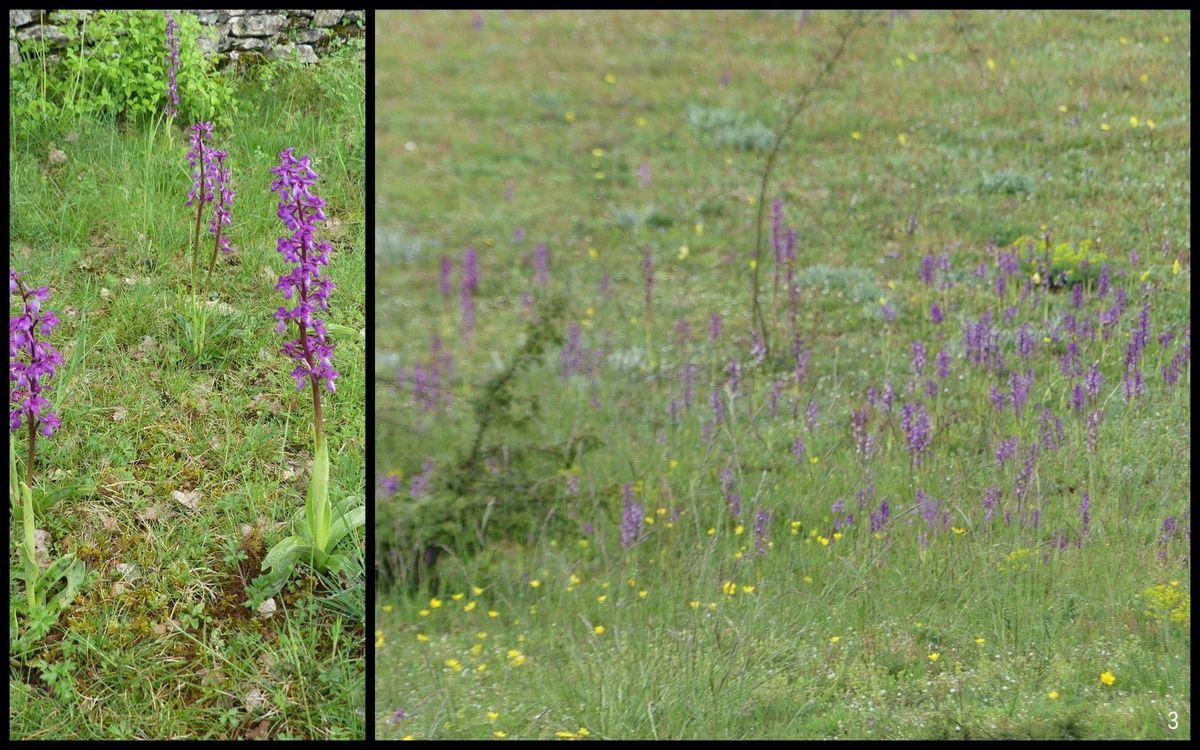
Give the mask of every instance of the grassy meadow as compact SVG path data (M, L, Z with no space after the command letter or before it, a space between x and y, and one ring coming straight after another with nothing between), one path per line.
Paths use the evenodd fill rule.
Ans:
M361 535L355 538L357 572L323 580L304 567L275 599L278 609L269 618L243 605L266 550L287 534L304 501L312 455L311 400L297 389L272 316L283 301L274 284L288 266L275 250L283 233L270 173L284 147L311 156L328 217L322 231L335 248L329 268L335 284L327 320L351 329L336 336L337 393L324 399L334 499L363 494L365 470L365 73L360 50L348 48L311 69L277 64L251 67L235 81L239 108L228 125L216 125L214 142L228 151L236 194L228 233L236 250L217 259L209 301L210 343L200 359L188 354L177 314L186 310L194 210L183 205L191 183L186 126L100 118L10 123L10 264L30 283L51 289L48 306L62 321L49 340L62 352L64 364L48 389L63 426L37 444L35 493L74 488L40 517L53 556L72 552L86 564L87 578L79 596L42 641L21 655L10 652L10 736L14 738L352 738L365 736L365 557ZM202 229L205 263L213 238Z
M376 16L375 334L376 567L374 732L383 739L980 738L1190 738L1190 15L1170 12L840 14L832 12L449 13L381 12ZM801 90L819 80L779 148L762 202L762 171Z

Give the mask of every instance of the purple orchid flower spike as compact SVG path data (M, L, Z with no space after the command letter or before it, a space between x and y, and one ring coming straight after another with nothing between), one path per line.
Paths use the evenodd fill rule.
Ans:
M318 443L321 439L322 421L319 386L323 383L330 393L335 391L335 380L339 374L331 363L334 345L326 340L326 325L318 316L318 311L328 311L328 298L335 285L326 273L332 248L329 243L314 239L317 223L325 220L325 201L313 192L318 174L310 167L310 156L296 157L292 147L280 152L280 164L271 170L276 176L271 189L279 195L278 215L292 235L278 238L277 251L295 268L280 277L276 287L286 299L295 303L292 309L281 305L275 313L278 333L285 332L289 321L295 321L299 335L283 344L283 352L298 362L291 374L300 390L308 382L312 387Z
M53 311L43 309L43 303L49 299L50 292L47 286L31 288L22 281L20 274L10 268L10 309L15 301L21 308L15 316L10 310L9 346L10 350L10 432L16 432L25 426L28 432L27 486L33 485L33 467L37 435L50 436L61 424L58 416L50 409L51 405L44 392L62 361L61 354L50 344L38 338L49 336L59 321Z

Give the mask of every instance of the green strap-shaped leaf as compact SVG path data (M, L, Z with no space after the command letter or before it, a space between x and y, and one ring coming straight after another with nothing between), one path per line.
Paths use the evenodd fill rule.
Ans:
M329 459L327 442L323 439L318 442L314 456L312 474L308 490L306 505L306 514L308 529L311 535L313 546L318 550L325 551L327 547L331 510L328 491L329 483Z

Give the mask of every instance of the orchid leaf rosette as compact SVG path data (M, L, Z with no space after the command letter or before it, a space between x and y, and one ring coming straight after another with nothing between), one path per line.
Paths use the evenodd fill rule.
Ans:
M18 549L24 566L19 576L24 582L25 598L10 602L10 642L16 651L22 651L46 635L60 613L72 602L84 581L84 565L71 554L56 559L43 571L36 560L36 521L32 491L38 435L49 438L60 425L45 392L62 362L61 354L46 340L59 322L55 313L42 306L50 297L49 287L29 287L17 272L10 268L10 433L10 505L13 517L22 523L22 541ZM18 469L16 446L22 432L27 440L25 476L23 480Z
M290 234L280 237L277 250L293 268L280 277L276 286L288 304L280 306L275 314L277 332L294 334L281 348L295 364L291 374L299 391L309 390L313 406L314 453L311 477L304 510L295 520L295 533L275 545L263 559L264 575L255 581L254 601L280 590L299 561L307 561L315 571L339 571L347 560L333 550L350 531L365 524L365 506L354 496L334 506L329 499L329 452L324 432L323 391L334 393L338 373L332 362L334 344L327 339L328 328L320 316L329 310L329 296L335 287L327 272L332 246L316 238L317 223L325 220L325 201L314 192L318 176L311 166L309 156L296 157L291 147L281 152L279 165L271 169L275 177L271 189L279 195L278 215Z

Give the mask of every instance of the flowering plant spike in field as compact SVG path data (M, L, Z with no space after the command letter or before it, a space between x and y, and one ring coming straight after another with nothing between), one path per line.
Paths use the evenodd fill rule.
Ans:
M184 333L184 344L195 360L200 360L205 354L205 345L208 337L209 295L214 268L219 253L229 254L234 249L225 230L231 223L231 209L235 194L232 185L232 171L228 163L229 153L213 145L213 126L211 122L200 122L190 128L190 147L187 157L191 169L192 183L185 202L185 206L196 206L192 237L191 296L188 315L180 318L180 325ZM198 296L199 284L198 276L201 270L200 232L206 210L212 210L207 227L213 239L202 296ZM224 323L212 332L219 333L228 325Z
M329 311L328 296L335 286L327 272L332 245L316 238L317 223L325 220L325 201L314 192L318 174L312 169L309 156L295 157L293 147L280 152L280 163L270 171L276 176L271 188L279 197L277 215L290 233L278 239L277 250L294 268L280 277L276 287L293 306L280 306L275 314L277 332L285 333L293 321L298 335L282 344L283 352L297 363L291 373L300 391L308 384L312 396L314 448L312 472L304 509L295 522L295 534L284 539L269 551L261 563L265 574L256 580L250 604L281 589L299 560L306 559L315 570L339 571L346 559L332 550L352 530L365 524L365 506L353 496L334 506L329 499L329 447L325 438L322 387L334 394L334 381L339 374L332 364L334 344L327 340L326 324L317 314Z
M43 570L38 564L33 491L37 436L50 437L60 424L58 416L51 409L45 391L62 359L60 353L43 339L51 334L59 322L54 312L42 306L51 297L48 286L30 288L15 270L10 268L10 432L15 434L25 427L27 440L25 481L20 480L16 455L16 440L10 438L10 506L13 518L22 522L22 543L19 548L24 570L19 574L25 585L25 601L10 604L10 649L15 653L22 652L45 636L61 612L73 601L84 579L84 566L71 552L56 560ZM18 617L28 618L23 628L17 625Z
M165 41L167 49L168 81L168 100L166 106L166 114L172 119L178 114L179 102L176 75L180 60L179 53L179 31L177 22L172 14L166 13L166 24Z

